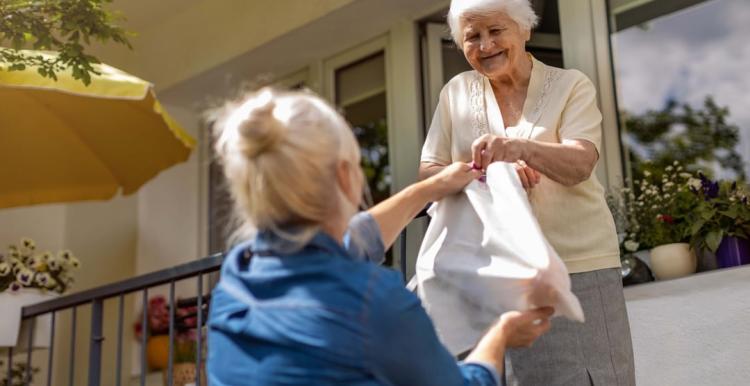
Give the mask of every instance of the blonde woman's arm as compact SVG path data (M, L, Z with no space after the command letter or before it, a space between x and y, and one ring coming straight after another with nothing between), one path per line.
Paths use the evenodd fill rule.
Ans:
M439 200L444 197L459 192L470 182L480 176L479 171L475 170L467 163L456 162L448 166L444 166L427 178L411 185L375 206L368 211L376 221L380 229L382 239L386 250L392 245L400 233L428 203Z

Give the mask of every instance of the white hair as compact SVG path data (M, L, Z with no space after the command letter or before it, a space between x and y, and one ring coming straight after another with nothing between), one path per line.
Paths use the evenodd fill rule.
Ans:
M223 165L228 187L235 203L235 211L241 226L234 238L250 237L255 230L271 230L279 236L293 242L295 248L303 246L317 231L321 224L346 205L336 180L336 163L343 160L359 165L359 148L350 126L329 104L309 92L282 92L265 88L251 95L239 104L232 104L226 107L220 121L215 124L216 152Z
M447 21L453 38L458 47L462 47L463 35L463 23L467 17L492 15L498 13L505 13L523 30L530 30L536 26L538 22L538 17L532 8L529 0L452 0L449 12L447 16Z

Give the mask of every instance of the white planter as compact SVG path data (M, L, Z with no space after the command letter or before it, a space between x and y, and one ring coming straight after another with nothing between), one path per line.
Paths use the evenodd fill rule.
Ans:
M696 272L697 260L694 252L687 243L675 243L658 246L650 251L651 268L653 273L658 280L672 279L687 276Z
M21 311L24 306L39 303L57 297L56 293L49 292L45 293L34 289L22 289L16 292L7 291L0 293L0 310L2 310L2 316L0 316L0 347L16 347L15 352L16 350L25 351L28 347L28 336L30 325L28 321L21 324ZM51 316L47 314L35 318L34 325L33 347L48 347L49 343L51 328Z

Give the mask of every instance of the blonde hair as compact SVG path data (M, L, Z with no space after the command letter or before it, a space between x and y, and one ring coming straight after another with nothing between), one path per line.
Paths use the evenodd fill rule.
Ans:
M246 97L243 102L225 107L222 117L214 126L216 141L215 148L223 167L241 227L233 239L249 237L254 229L269 230L292 243L296 249L303 246L318 230L321 223L340 208L342 195L336 180L336 165L341 159L359 165L359 148L349 125L333 108L320 98L308 92L283 92L265 88Z
M538 17L532 8L529 0L451 0L450 9L447 17L447 21L454 41L459 48L463 46L463 23L467 17L481 17L503 12L509 16L521 29L530 31L538 24Z

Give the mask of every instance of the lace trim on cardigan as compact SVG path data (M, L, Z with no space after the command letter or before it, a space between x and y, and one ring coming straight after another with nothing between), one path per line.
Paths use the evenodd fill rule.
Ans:
M546 104L547 95L553 84L557 80L561 77L563 72L561 70L554 68L548 68L546 72L544 82L540 96L538 97L534 108L531 114L534 123L538 120L540 111L542 107Z
M489 134L484 93L484 77L480 74L476 73L471 82L470 83L470 99L472 118L473 116L472 125L473 133L475 138L478 138L485 134Z
M486 107L484 93L484 78L481 74L477 73L470 83L470 102L473 119L472 126L475 139L489 133ZM541 92L530 115L532 125L531 132L537 122L542 109L546 103L547 97L552 86L563 74L562 70L554 68L547 68Z

